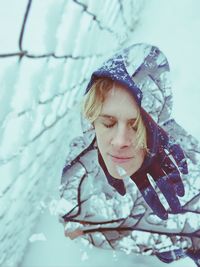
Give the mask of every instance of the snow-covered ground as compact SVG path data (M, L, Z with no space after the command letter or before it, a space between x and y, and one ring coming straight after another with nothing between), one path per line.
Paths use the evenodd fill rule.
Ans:
M147 42L157 45L167 56L171 66L174 100L174 104L173 115L177 121L182 126L200 141L200 127L198 122L200 113L200 88L198 80L200 76L199 61L200 63L200 53L199 49L200 43L200 36L199 32L200 26L200 15L199 17L200 4L200 0L148 0L137 29L133 34L133 42ZM56 181L55 192L51 200L47 201L47 206L42 208L41 216L39 221L30 238L30 242L23 261L19 267L51 267L56 266L61 267L88 267L119 266L124 267L161 266L167 266L167 264L160 262L157 258L137 255L127 255L121 252L115 252L108 250L102 250L95 248L86 248L82 242L78 239L71 241L64 236L62 225L58 223L58 218L55 216L54 207L58 198L57 185L60 181ZM196 266L189 258L170 264L171 267Z
M114 267L118 266L123 267L157 267L155 266L163 267L169 265L164 263L163 263L155 257L136 255L130 254L128 255L122 252L116 252L109 250L104 250L93 247L86 247L78 238L74 240L67 239L64 234L62 225L59 225L56 217L50 214L49 210L46 210L42 215L38 224L34 232L27 252L23 262L19 267L91 267ZM188 266L192 267L196 265L188 258L186 258L174 263L170 264L170 267L184 267Z

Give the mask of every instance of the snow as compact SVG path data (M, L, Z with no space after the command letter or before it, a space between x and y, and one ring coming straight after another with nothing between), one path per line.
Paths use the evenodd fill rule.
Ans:
M110 267L114 266L129 267L153 267L157 266L162 267L167 266L155 257L151 257L138 255L128 254L128 255L123 252L112 251L108 250L101 250L91 246L86 247L83 241L81 243L79 238L72 240L64 236L64 229L62 225L58 223L57 217L50 215L49 210L46 210L33 233L37 237L46 236L46 241L38 239L30 243L29 248L23 262L19 267L90 267ZM192 267L196 265L188 258L188 259L179 260L178 262L170 264L170 267L181 267L188 266Z
M30 242L41 241L46 241L46 238L44 234L43 233L39 233L37 234L33 234L29 239Z
M200 141L200 128L197 122L200 112L199 99L200 101L199 84L199 66L200 54L199 50L200 37L199 33L200 19L198 13L200 6L199 0L161 0L150 0L146 5L145 9L142 13L142 18L137 29L133 34L133 42L148 42L157 45L167 56L171 66L174 101L174 105L173 114L175 118L182 126ZM56 200L54 202L42 203L41 208L41 217L29 240L30 242L23 261L20 267L51 267L55 266L62 267L90 267L99 267L116 266L127 267L158 266L160 267L168 265L153 257L129 254L121 252L106 250L101 250L91 246L86 246L79 238L72 240L64 236L64 230L56 215ZM196 266L191 259L185 258L169 265L172 267ZM57 198L58 192L55 191L51 198Z
M1 38L0 49L0 54L17 52L19 50L17 49L19 36L20 33L25 11L26 10L27 0L21 0L20 2L16 0L9 0L5 1L0 1L0 16L1 20L0 27ZM11 8L11 6L13 7L15 8Z

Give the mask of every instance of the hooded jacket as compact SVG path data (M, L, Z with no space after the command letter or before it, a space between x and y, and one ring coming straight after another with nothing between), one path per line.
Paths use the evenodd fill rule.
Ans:
M106 77L119 82L128 88L141 108L144 121L149 114L162 129L166 131L182 148L187 158L188 169L189 173L181 176L184 186L185 194L179 199L182 207L180 211L176 213L171 211L158 187L155 187L155 191L168 212L168 218L163 220L156 215L149 206L133 180L128 177L123 178L124 193L121 192L122 186L119 181L107 176L105 170L100 163L100 157L98 149L95 144L95 130L90 128L90 124L82 117L83 136L79 136L72 141L63 171L60 190L60 220L65 226L65 230L70 232L76 229L82 229L85 234L81 237L98 248L115 249L147 255L156 255L163 261L169 262L184 256L188 248L200 249L200 187L199 183L200 165L200 148L197 140L189 134L171 117L172 101L172 95L169 74L169 65L165 56L157 47L146 44L135 44L120 52L104 63L102 67L94 72L86 89L86 94L98 77ZM153 131L152 139L150 144L151 152L155 152L155 136ZM146 158L145 166L151 164L152 158Z

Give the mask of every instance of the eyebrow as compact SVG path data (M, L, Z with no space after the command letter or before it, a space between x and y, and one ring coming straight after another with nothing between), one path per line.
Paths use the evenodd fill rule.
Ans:
M118 119L114 116L113 116L106 114L103 114L99 115L99 117L111 119ZM129 119L128 122L133 121L134 121L138 118L134 117L136 118Z

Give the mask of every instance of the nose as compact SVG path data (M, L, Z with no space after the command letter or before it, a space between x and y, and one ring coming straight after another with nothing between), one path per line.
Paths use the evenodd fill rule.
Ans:
M111 145L115 146L114 147L119 149L120 148L127 147L131 145L133 140L133 132L131 132L129 128L125 126L118 126L114 132L112 137L111 140Z

